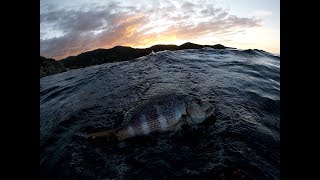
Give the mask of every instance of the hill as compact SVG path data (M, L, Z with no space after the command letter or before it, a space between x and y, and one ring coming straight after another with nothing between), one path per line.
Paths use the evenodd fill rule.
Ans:
M47 58L40 56L40 78L50 75L56 74L59 73L66 71L66 69L60 61L56 61L56 60L51 58Z
M166 50L171 50L194 49L199 49L205 47L211 47L217 49L222 49L227 48L221 44L213 45L214 46L208 45L202 45L194 44L189 42L179 46L175 45L155 45L148 48L143 49L139 49L130 47L122 46L116 46L110 49L98 49L82 53L76 56L71 56L66 58L61 61L66 68L73 69L85 67L92 65L102 64L105 63L116 62L135 59L149 54L153 51L156 52Z
M76 69L100 64L107 63L123 61L132 60L150 54L152 51L155 52L167 50L174 51L174 50L193 49L199 49L205 47L209 47L217 49L223 49L228 48L220 44L213 45L200 45L188 42L179 46L175 45L165 45L161 44L152 46L148 48L135 48L124 46L116 46L112 48L108 49L98 49L82 53L76 56L70 56L66 58L59 61L52 59L48 59L40 56L40 77L42 77L62 72L68 69Z

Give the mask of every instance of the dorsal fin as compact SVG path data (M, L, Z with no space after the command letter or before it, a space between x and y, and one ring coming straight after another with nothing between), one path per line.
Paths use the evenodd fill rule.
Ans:
M139 101L135 102L131 105L131 107L128 111L124 112L124 119L122 125L123 126L127 125L133 116L140 110L149 102L148 99L140 99Z
M138 110L138 108L136 107L134 107L130 109L125 113L124 118L124 124L126 124L134 115Z
M159 100L163 100L167 96L180 94L184 94L184 93L173 88L169 88L166 86L162 86L152 87L152 86L143 94L142 98L139 99L139 101L135 102L128 111L124 113L124 120L122 124L123 126L127 124L134 115L143 108L149 103L153 103L158 101Z
M156 98L160 96L164 96L172 94L183 94L185 93L180 90L182 89L178 89L175 84L172 83L162 82L161 81L155 84L156 85L151 85L148 90L144 93L144 99L151 99L155 97Z

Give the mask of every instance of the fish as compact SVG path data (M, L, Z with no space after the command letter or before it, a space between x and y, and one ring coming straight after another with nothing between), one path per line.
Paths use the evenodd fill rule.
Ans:
M146 136L152 133L159 132L161 133L171 131L173 134L181 130L183 125L187 125L191 126L195 125L200 124L210 117L214 114L215 110L214 106L208 102L201 99L197 97L189 95L177 94L171 94L169 95L163 95L152 99L140 107L134 108L128 111L125 116L125 124L117 128L105 131L87 134L88 139L89 138L105 137L119 141L138 136Z

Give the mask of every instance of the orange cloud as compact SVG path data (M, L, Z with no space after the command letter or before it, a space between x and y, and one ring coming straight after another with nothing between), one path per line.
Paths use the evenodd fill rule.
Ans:
M109 48L118 45L137 47L145 47L157 44L177 44L199 38L207 37L229 33L236 33L242 29L260 26L260 20L239 17L230 15L224 10L210 6L198 5L190 3L185 3L180 7L170 5L156 9L142 9L131 7L130 11L125 11L123 7L119 6L112 6L112 12L110 6L100 7L99 10L93 9L89 11L71 10L62 9L41 14L40 16L42 29L41 32L42 37L52 37L50 38L40 38L40 51L42 56L58 59L62 59L68 56L79 54L83 52L100 48ZM54 36L54 31L61 32L58 36ZM189 13L186 9L192 9L194 14ZM55 31L51 30L55 27Z

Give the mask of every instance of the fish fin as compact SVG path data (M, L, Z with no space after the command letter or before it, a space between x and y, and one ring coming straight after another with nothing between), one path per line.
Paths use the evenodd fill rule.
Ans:
M182 124L180 123L178 124L177 124L173 130L174 133L176 133L182 130L182 126L181 128Z
M143 97L138 100L134 102L131 103L133 104L135 104L128 109L130 110L127 110L124 114L124 120L123 124L126 124L136 113L142 109L149 103L150 103L150 98L148 97Z
M124 120L123 125L127 124L131 118L136 114L134 113L138 113L137 112L140 108L140 106L136 106L132 108L127 111L124 115Z
M123 125L126 125L135 114L142 109L150 104L152 104L161 101L166 100L168 97L178 95L182 95L182 93L178 93L169 89L156 89L156 91L154 93L152 89L151 92L146 92L143 97L138 100L140 101L134 102L135 106L131 108L124 114L124 118Z
M145 92L144 97L147 97L149 99L158 98L156 97L162 96L166 96L174 94L185 94L185 92L180 90L181 89L177 89L176 84L174 84L167 82L163 82L159 81L155 86L151 86L154 84L151 84L151 85L147 91ZM163 84L164 85L159 85L159 84Z
M171 137L181 132L182 129L180 124L178 123L177 125L173 127L171 133L170 131L169 137Z
M103 131L92 133L85 135L85 137L87 137L89 139L104 138L108 138L113 139L117 138L117 137L114 130L106 130L108 131Z
M182 120L180 120L177 124L171 127L171 133L169 135L170 137L176 134L181 132L182 128L182 126L186 123Z
M87 139L87 135L82 133L76 133L75 132L74 137L85 139Z

